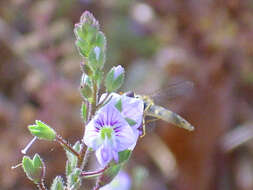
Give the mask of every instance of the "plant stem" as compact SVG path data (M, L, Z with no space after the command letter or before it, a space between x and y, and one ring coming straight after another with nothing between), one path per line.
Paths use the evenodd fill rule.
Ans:
M94 79L93 81L93 98L91 110L91 116L93 116L94 115L96 111L97 97L97 83Z
M84 154L82 156L81 154L82 161L80 167L80 168L82 171L85 167L87 163L89 158L92 151L87 147L87 148Z
M77 156L78 159L81 159L80 154L69 145L61 136L57 135L56 137L56 141L59 143L71 152L76 156Z
M108 98L110 94L111 93L107 93L106 96L102 101L102 102L99 103L96 107L96 108L100 108L106 101Z
M83 172L82 171L81 176L85 177L86 176L94 175L103 173L109 166L107 164L107 166L100 170L89 172Z

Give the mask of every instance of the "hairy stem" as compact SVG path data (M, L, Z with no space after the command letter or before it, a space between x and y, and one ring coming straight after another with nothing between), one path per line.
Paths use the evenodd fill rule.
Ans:
M80 156L83 158L81 163L80 168L82 171L84 169L87 163L91 153L92 152L91 149L87 148L84 154Z
M96 111L97 97L97 89L98 91L97 87L97 83L94 79L93 82L93 99L91 109L91 116L93 116L94 115Z
M107 166L103 168L100 170L89 172L82 172L81 175L83 177L92 175L101 174L109 167L107 164Z
M101 107L107 100L110 94L108 93L107 93L105 98L96 106L97 109Z
M69 145L61 136L57 135L56 137L56 141L66 148L67 150L71 152L76 156L78 156L76 157L80 160L81 159L80 154Z

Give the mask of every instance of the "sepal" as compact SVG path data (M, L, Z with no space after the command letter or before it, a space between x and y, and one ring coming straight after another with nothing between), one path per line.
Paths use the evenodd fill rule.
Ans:
M55 179L54 179L52 184L50 190L64 190L65 189L64 185L64 181L62 177L60 176L56 176Z
M45 168L44 163L38 154L35 154L32 160L28 156L24 156L22 161L22 165L23 169L26 174L27 177L36 184L40 183L43 178L44 178Z
M36 120L34 125L29 125L28 128L32 135L38 137L40 139L51 141L55 140L56 136L56 133L51 127L39 120Z

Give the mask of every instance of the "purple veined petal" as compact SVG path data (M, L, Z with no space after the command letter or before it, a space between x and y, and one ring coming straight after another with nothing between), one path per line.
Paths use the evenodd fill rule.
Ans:
M137 143L138 139L140 135L140 133L138 129L133 129L134 135L135 143L130 146L129 149L129 150L133 150L135 147Z
M116 164L119 160L118 152L114 151L112 151L112 153L113 159L115 160Z
M85 128L85 134L83 140L85 144L89 147L90 147L95 150L97 150L101 145L103 143L100 137L99 132L99 126L96 125L96 122L95 124L93 119Z
M142 100L141 99L128 97L124 95L122 95L122 114L125 118L129 118L135 121L137 123L133 126L131 127L135 128L138 128L141 124L143 120L144 104Z
M121 128L118 133L115 134L115 139L117 143L117 149L118 151L122 151L127 149L131 147L132 145L136 143L137 139L135 134L132 128L128 125L129 126L123 127Z
M133 126L131 127L135 128L138 128L141 124L143 119L144 105L143 101L141 99L132 97L129 97L125 95L120 95L116 93L111 93L110 96L112 97L109 103L115 105L121 98L122 104L122 110L121 114L122 114L124 118L129 118L135 121L137 123ZM106 93L101 95L100 101L101 101L106 97Z
M96 152L96 156L98 161L100 165L105 166L111 161L113 157L112 150L110 146L108 146L108 143L104 143Z

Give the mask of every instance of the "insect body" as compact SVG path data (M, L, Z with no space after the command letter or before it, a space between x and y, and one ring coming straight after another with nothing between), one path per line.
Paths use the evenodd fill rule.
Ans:
M145 136L145 121L144 123L145 116L151 116L173 124L177 126L185 129L190 131L194 130L194 127L187 121L183 118L177 114L169 110L164 108L161 106L155 105L152 99L147 96L135 95L136 98L141 98L144 102L144 107L143 126L143 133L142 137Z

